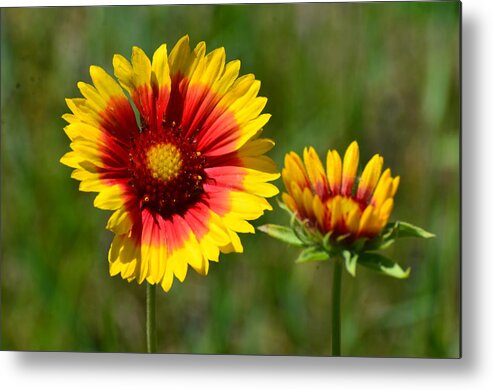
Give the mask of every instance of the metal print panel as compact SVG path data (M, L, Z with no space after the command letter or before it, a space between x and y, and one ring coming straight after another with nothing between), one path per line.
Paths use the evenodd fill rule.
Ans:
M1 349L18 351L43 351L449 358L460 358L460 191L459 168L460 111L460 2L422 2L76 7L2 9L1 38L2 193Z

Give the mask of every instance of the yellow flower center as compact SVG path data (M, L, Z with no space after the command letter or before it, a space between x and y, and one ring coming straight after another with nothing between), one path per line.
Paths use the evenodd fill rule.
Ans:
M152 147L147 153L147 162L153 178L161 180L165 182L177 177L180 171L182 164L181 154L178 148L172 144L167 143L163 143Z

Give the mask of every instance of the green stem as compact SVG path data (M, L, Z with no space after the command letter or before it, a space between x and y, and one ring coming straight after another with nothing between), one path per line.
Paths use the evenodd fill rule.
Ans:
M147 353L156 353L156 319L155 315L156 307L155 299L156 291L156 285L152 285L146 282L146 337Z
M342 263L339 259L335 259L334 264L333 276L332 301L332 356L341 356L341 321L340 310L342 275Z

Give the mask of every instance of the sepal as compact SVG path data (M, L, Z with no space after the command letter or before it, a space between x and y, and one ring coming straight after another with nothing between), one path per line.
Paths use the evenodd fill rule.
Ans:
M356 266L358 261L358 257L359 257L357 253L351 253L350 251L344 250L343 250L342 254L345 262L345 266L348 273L352 275L354 278L356 275Z
M268 224L257 227L257 229L263 232L272 237L291 245L302 247L303 243L290 228L284 226L272 224Z
M303 250L298 257L295 262L298 263L302 263L314 261L324 261L329 259L330 257L328 253L322 249L313 246Z
M383 273L389 276L400 279L404 279L409 277L411 271L409 267L404 271L395 261L391 260L380 254L376 253L367 253L369 252L360 254L358 261L360 264L369 268Z

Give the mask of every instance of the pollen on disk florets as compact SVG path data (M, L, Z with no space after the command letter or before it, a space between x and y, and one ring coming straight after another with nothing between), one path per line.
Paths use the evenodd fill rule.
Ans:
M178 176L182 165L181 154L178 148L172 144L168 143L162 143L152 146L147 153L147 160L148 166L154 179L159 179L165 182Z
M151 129L147 127L143 127L139 134L133 139L133 146L129 154L131 179L131 183L140 198L142 208L147 208L152 211L161 214L164 218L176 213L180 213L199 200L203 190L205 159L197 149L195 139L186 135L186 131L174 123L170 124L164 123L157 129Z

